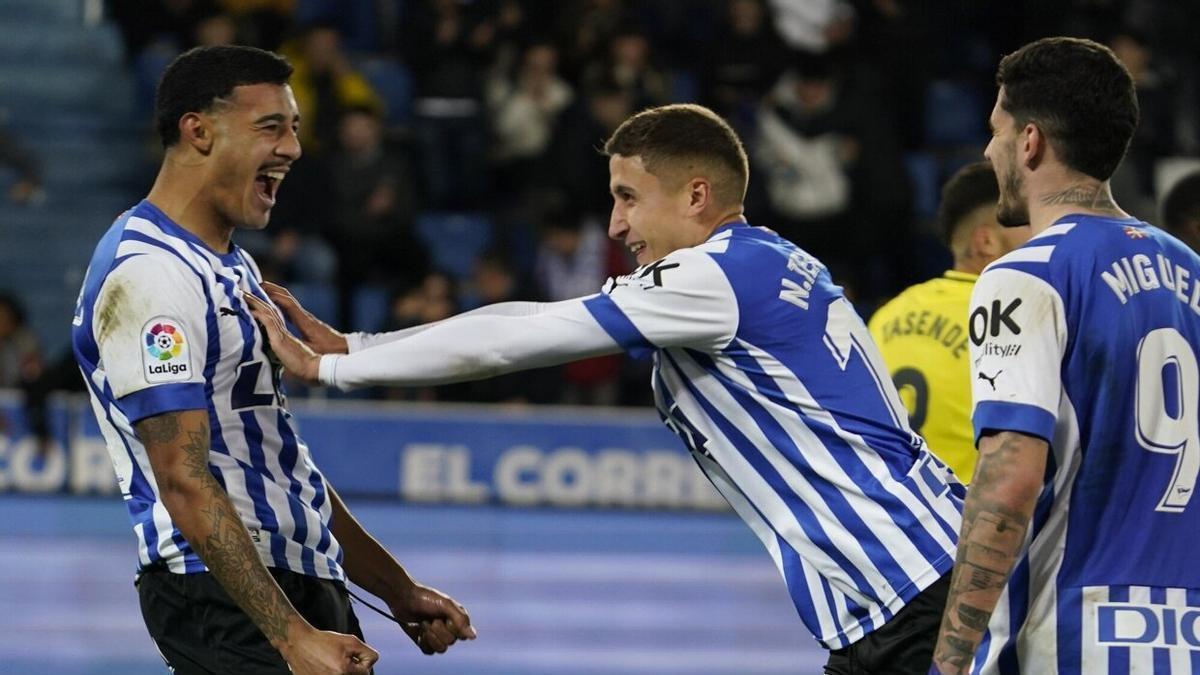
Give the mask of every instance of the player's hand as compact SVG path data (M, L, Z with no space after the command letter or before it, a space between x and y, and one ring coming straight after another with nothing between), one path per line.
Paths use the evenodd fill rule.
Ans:
M288 664L292 672L298 675L346 675L369 674L373 665L379 660L379 654L356 637L328 631L318 631L310 627L296 638L290 640L280 649L280 653Z
M270 282L263 282L262 287L268 296L293 324L309 347L318 354L328 354L332 353L343 354L349 352L345 335L325 323L302 307L298 300L284 287Z
M249 293L243 293L243 297L251 313L258 322L275 355L286 370L306 382L316 383L318 379L320 357L287 330L282 315L272 306Z
M400 596L389 601L389 606L397 620L401 622L405 631L424 654L443 653L458 640L474 640L477 634L470 622L470 618L465 608L448 596L435 589L413 582Z

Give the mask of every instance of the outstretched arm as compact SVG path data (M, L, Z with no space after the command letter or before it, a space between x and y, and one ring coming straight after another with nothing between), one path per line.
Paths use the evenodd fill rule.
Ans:
M252 312L262 325L276 354L287 369L302 378L344 388L379 385L421 386L480 379L520 370L553 365L589 357L620 352L621 348L584 306L584 298L537 305L537 313L511 316L481 313L458 316L406 337L347 355L318 356L286 331L281 317L270 306L251 296L246 296Z
M333 328L306 310L284 286L264 281L262 285L263 290L299 332L301 338L309 348L318 354L340 354L351 353L409 337L443 322L438 321L389 332L379 333L352 332L343 333ZM526 316L539 313L545 303L514 301L488 305L463 313L460 317L480 315Z
M225 491L212 475L209 465L210 434L207 410L188 410L165 413L140 420L136 425L137 436L146 449L164 506L188 542L228 594L259 628L296 673L367 673L379 655L355 637L317 630L299 615L262 562L239 515Z
M476 634L466 610L453 599L436 590L414 581L401 564L360 525L333 488L329 486L332 510L331 530L345 552L343 565L350 580L369 592L385 601L410 638L427 654L442 653L459 639L474 639Z
M1042 489L1048 449L1047 441L1021 433L1005 431L998 434L980 437L978 458L973 481L969 487L964 505L962 529L949 593L934 654L934 671L946 674L968 673L975 653L1002 592L1025 543L1026 534L1038 496Z

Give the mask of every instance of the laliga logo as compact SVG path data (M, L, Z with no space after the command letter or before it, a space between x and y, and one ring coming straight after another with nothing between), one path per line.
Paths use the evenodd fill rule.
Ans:
M161 361L166 361L180 354L184 341L183 335L174 325L158 323L145 335L146 349L151 356Z
M1177 608L1161 605L1136 605L1124 603L1114 604L1097 604L1097 642L1102 645L1113 646L1126 646L1168 647L1181 646L1195 650L1200 649L1200 608Z
M148 376L172 376L188 372L187 358L180 359L174 362L166 363L179 356L183 353L185 345L183 333L175 325L165 322L157 322L145 333L145 349L151 360L147 365ZM156 378L150 381L161 381Z

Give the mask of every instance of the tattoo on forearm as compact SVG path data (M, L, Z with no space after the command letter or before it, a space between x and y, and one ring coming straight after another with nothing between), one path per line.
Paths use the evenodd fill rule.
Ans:
M222 487L212 474L209 464L210 431L207 422L202 421L198 427L183 429L185 437L181 442L178 432L170 438L164 438L165 432L155 437L159 443L174 442L181 448L188 477L197 480L209 498L208 507L200 511L207 524L207 533L188 541L228 594L247 614L271 642L287 640L288 620L294 610L262 562L239 515ZM147 437L169 426L165 420L170 417L176 431L181 430L178 415L168 414L152 418L161 421ZM139 425L139 437L145 426L144 422Z
M996 603L1008 580L1009 573L1024 544L1030 513L1014 510L1009 501L1000 498L997 486L1004 484L1022 457L1020 441L1007 438L980 460L963 512L963 526L949 593L934 659L936 664L958 668L969 666L975 651L985 631Z
M166 443L174 440L179 434L180 428L179 415L171 413L146 418L137 423L136 434L143 445L154 445Z
M957 610L958 616L963 625L972 630L982 632L986 630L988 622L990 618L990 612L965 604L960 604Z
M1113 212L1118 212L1119 210L1102 184L1084 184L1071 186L1063 190L1041 195L1039 200L1045 205L1078 204L1094 210Z

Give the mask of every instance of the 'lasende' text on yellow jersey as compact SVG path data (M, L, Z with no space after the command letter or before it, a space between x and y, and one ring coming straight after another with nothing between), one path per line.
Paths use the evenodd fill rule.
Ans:
M880 349L894 382L909 413L911 427L925 438L934 454L947 463L965 484L971 480L976 458L971 419L972 407L967 324L968 304L977 275L950 270L942 277L912 286L877 311L869 322L869 330Z

